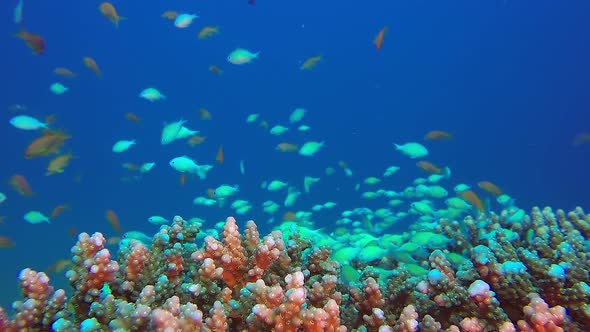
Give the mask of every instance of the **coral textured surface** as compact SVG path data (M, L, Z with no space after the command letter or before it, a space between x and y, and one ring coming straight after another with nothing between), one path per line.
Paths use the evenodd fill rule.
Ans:
M590 234L590 217L579 208L571 212L534 208L530 214L516 221L510 217L515 211L505 210L499 215L492 214L475 219L468 217L461 221L440 220L436 230L450 239L445 248L431 251L425 261L417 262L427 273L412 273L408 267L387 254L367 264L354 260L345 266L333 259L330 247L318 246L295 229L289 234L276 230L261 238L255 223L249 220L241 232L234 217L227 219L218 239L213 236L199 237L201 225L175 217L171 225L163 225L148 245L136 240L124 241L116 256L105 247L106 241L102 233L80 234L72 251L72 266L66 274L72 286L72 291L54 290L46 273L25 269L19 276L23 299L14 303L14 312L0 309L0 331L466 331L588 331L590 326L588 238ZM351 266L359 275L354 281L343 275ZM458 253L466 258L457 262L453 259Z

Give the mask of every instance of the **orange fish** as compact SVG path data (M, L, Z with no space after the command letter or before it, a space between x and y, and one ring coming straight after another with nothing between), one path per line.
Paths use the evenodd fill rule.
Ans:
M32 49L34 54L39 55L44 54L46 47L45 41L43 37L37 34L30 33L22 29L19 33L15 34L16 37L22 39L29 48Z
M215 74L219 75L223 74L223 70L219 68L219 67L215 65L211 65L210 67L209 65L209 71Z
M205 141L206 137L202 136L194 135L196 136L191 136L187 141L190 146L193 147L202 143Z
M75 228L77 227L72 227L67 230L67 234L72 237L76 236L78 233L77 229Z
M120 225L119 219L117 215L113 210L109 209L108 209L106 213L106 218L109 223L113 228L116 232L120 233L123 231Z
M51 114L45 117L45 121L47 124L51 124L55 122L56 118L56 115L55 114Z
M185 185L186 181L186 174L184 173L182 174L181 175L179 181L180 185L183 186Z
M380 30L378 34L375 38L373 42L377 50L380 50L382 47L383 42L385 34L388 30L388 29L387 25Z
M222 145L220 145L215 159L217 163L222 164L224 161L224 154Z
M99 5L99 11L107 18L118 28L120 20L125 19L124 17L119 16L116 10L112 4L108 2L104 2Z
M46 269L50 273L60 273L71 266L73 266L73 262L71 260L65 259L60 259Z
M140 117L139 117L135 114L131 112L127 112L125 115L125 118L130 121L137 123L140 123L142 121Z
M134 163L128 162L122 164L122 167L128 170L129 171L138 171L140 168L140 166Z
M440 168L436 165L430 162L426 161L420 161L415 164L424 171L431 174L442 174L442 169Z
M207 194L210 199L217 199L217 197L215 193L215 189L213 188L208 188L207 190Z
M100 78L102 75L101 71L98 66L96 62L93 58L89 57L84 57L83 60L85 66L95 73L96 76Z
M62 173L64 172L64 168L69 164L69 162L73 157L73 156L70 151L69 153L64 154L56 157L50 161L49 165L48 165L46 174L47 176L52 175L58 173Z
M58 153L60 149L63 145L65 141L71 137L67 135L60 131L53 131L47 130L39 137L29 144L25 152L25 158L28 159L41 156L47 156Z
M337 162L339 163L338 164L341 168L348 169L349 167L347 163L347 162L341 160Z
M265 129L268 129L269 128L269 124L266 120L262 120L261 122L260 120L259 126Z
M288 211L284 213L283 217L283 221L297 221L299 220L296 216L294 212L290 211Z
M459 194L462 199L468 202L480 212L484 215L486 213L485 208L483 202L476 193L471 190L466 190L468 191L464 191Z
M0 236L0 248L12 248L16 246L15 242L13 241L9 238L5 236Z
M179 14L177 11L170 10L166 10L161 16L166 19L171 20L175 20Z
M297 145L290 143L284 142L278 144L275 149L281 152L295 152L299 150L299 148Z
M205 39L209 38L214 35L219 33L219 27L215 26L207 26L203 28L202 28L198 34L199 35L197 35L199 39Z
M489 181L480 181L479 183L478 181L478 186L485 191L491 194L496 197L497 197L503 194L503 192L500 187Z
M56 67L53 72L56 74L60 76L71 78L76 77L76 74L67 68L63 67Z
M121 237L115 236L111 237L110 236L107 240L107 244L110 245L116 245L121 241Z
M452 134L448 132L440 130L432 130L427 133L424 137L425 140L448 140L453 138Z
M323 57L320 55L312 57L311 57L306 60L300 67L300 70L310 70L314 68L319 62L323 60Z
M33 196L33 193L30 186L28 182L24 176L19 174L15 174L10 178L9 183L13 188L15 190L20 194L24 196L30 197Z
M198 110L198 113L201 120L212 120L212 118L211 114L207 109L203 108L202 108Z
M576 147L581 145L590 143L590 132L580 132L582 133L578 133L574 138L572 145Z
M63 204L56 206L52 211L50 218L51 219L53 220L54 219L61 215L66 209L69 209L69 205L67 204Z

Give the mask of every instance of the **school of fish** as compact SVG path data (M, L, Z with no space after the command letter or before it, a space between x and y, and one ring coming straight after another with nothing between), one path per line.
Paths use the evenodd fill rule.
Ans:
M186 152L168 160L154 156L154 160L146 160L142 163L122 162L121 167L135 174L145 175L155 167L170 167L170 177L177 177L181 186L190 181L203 181L198 186L206 190L192 200L193 205L221 209L230 208L236 215L250 215L255 208L268 215L268 222L277 226L280 222L294 222L311 227L315 219L327 210L339 209L340 216L335 225L365 229L379 233L404 220L417 219L421 222L434 222L439 218L458 218L470 213L486 214L491 204L498 204L504 208L514 206L515 200L503 192L499 186L485 179L477 183L477 189L467 184L451 185L451 169L428 160L430 148L456 138L453 133L440 129L427 131L424 136L413 140L392 142L391 154L396 153L405 158L416 159L417 178L404 187L392 180L401 167L394 165L383 166L383 174L361 177L344 161L324 166L314 174L303 175L298 182L272 178L262 181L256 190L262 190L273 195L274 199L261 202L242 196L243 188L237 183L211 183L207 181L207 173L215 171L216 165L225 164L223 144L206 139L197 128L198 121L214 121L210 110L201 108L194 114L178 119L165 119L160 133L150 133L155 139L159 137L162 148L181 141L186 143ZM24 150L24 159L48 158L45 176L63 176L73 173L68 170L75 167L76 155L66 144L73 139L66 131L56 124L60 115L51 114L40 115L19 104L9 107L14 114L8 121L15 130L34 132L36 136ZM301 158L313 158L338 142L328 142L313 131L307 117L315 111L300 107L294 109L284 108L284 123L270 123L262 113L253 113L244 118L244 126L255 126L268 133L268 141L273 142L267 149L272 153L296 154ZM307 206L297 202L302 195L308 195L314 188L322 185L324 178L334 176L339 168L346 177L356 179L354 187L361 202L382 201L383 208L351 207L341 206L336 200L320 202ZM42 35L27 31L22 24L23 0L20 0L15 10L15 23L19 25L19 31L15 34L37 57L46 53L46 42ZM255 66L257 62L264 61L264 54L258 50L235 47L226 56L228 66ZM52 211L40 211L34 206L22 213L24 221L33 224L50 224L63 213L73 207L69 204L60 204ZM201 18L196 12L168 10L160 15L177 29L188 30L200 24ZM102 2L97 9L97 15L101 15L119 30L133 24L133 16L122 16L111 2ZM15 174L7 181L14 193L27 197L35 195L28 178L34 174ZM112 154L123 156L131 149L142 144L141 139L120 136L110 138ZM146 86L134 96L152 104L165 105L170 99L156 86ZM326 60L326 55L316 53L303 60L292 69L311 73ZM196 30L195 39L204 40L221 37L222 29L215 25L201 25ZM191 148L201 144L215 144L218 148L215 156L197 158ZM103 70L94 58L85 55L79 62L98 78L103 77ZM383 52L386 35L391 32L388 26L377 29L372 41L376 51ZM79 74L67 67L59 66L49 70L62 80L78 80ZM107 209L104 213L105 219L116 232L121 233L125 231L115 210ZM55 81L48 88L58 98L72 90L67 84ZM160 216L159 211L148 211L151 215L145 217L148 223L158 225L169 223L170 219ZM144 119L133 112L125 112L120 118L133 123L142 123ZM8 194L0 191L0 210L9 206ZM218 76L225 72L217 65L212 63L207 70ZM246 160L241 160L235 166L242 175L246 176ZM8 248L17 245L5 236L1 246ZM575 143L582 144L589 140L582 134ZM288 142L281 137L292 137L295 132L297 139ZM371 36L367 36L367 47L370 47ZM126 237L138 236L130 231Z

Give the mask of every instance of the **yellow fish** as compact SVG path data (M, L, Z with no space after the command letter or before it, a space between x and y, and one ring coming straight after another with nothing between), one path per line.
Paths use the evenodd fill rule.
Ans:
M162 17L172 21L176 19L178 16L179 15L178 12L171 10L166 10L162 15Z
M102 14L107 18L117 27L119 26L119 21L126 18L119 16L115 8L111 3L107 2L104 2L99 5L99 9Z
M219 27L215 26L207 26L200 30L200 31L198 34L198 38L201 39L206 39L214 35L219 33Z
M323 57L320 55L312 57L311 57L306 60L300 67L300 70L310 70L314 68L319 62L323 60Z
M63 172L65 167L69 164L70 159L73 158L73 157L71 153L67 153L56 157L50 161L49 166L48 164L46 175L52 175L57 173L61 173Z

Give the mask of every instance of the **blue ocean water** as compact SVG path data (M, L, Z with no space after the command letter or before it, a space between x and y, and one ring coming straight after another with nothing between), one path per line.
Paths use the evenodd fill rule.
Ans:
M25 1L22 28L43 35L48 46L44 55L34 55L15 34L21 29L11 21L16 1L5 1L0 10L1 63L0 126L1 147L0 188L9 198L0 205L0 216L7 216L0 233L16 241L15 248L0 249L1 306L7 306L19 296L17 273L25 267L43 270L60 258L67 258L75 239L67 235L68 229L117 235L104 218L107 208L116 211L124 229L154 233L158 227L146 222L150 215L201 217L208 227L234 213L230 208L196 207L192 199L223 183L240 185L239 197L251 201L255 208L239 219L241 226L248 219L260 220L261 234L273 226L259 205L268 198L281 203L285 196L259 189L261 181L279 179L300 187L305 174L323 178L310 194L299 198L295 210L308 210L314 204L333 200L339 208L313 218L318 227L331 227L341 210L367 205L376 209L383 203L363 201L354 186L368 176L380 176L388 165L402 166L400 171L387 185L400 191L422 174L414 165L416 161L397 153L392 144L420 140L428 130L441 129L455 134L451 141L425 143L430 151L429 160L452 169L452 178L445 186L489 180L499 185L525 209L544 205L566 209L590 206L588 160L590 145L571 146L576 134L589 131L590 42L590 3L583 1L456 1L288 2L258 0L254 6L245 1L219 2L112 2L123 17L118 29L98 12L99 1ZM12 104L26 105L24 113L41 118L55 113L57 126L72 136L63 148L76 156L63 174L45 176L48 158L23 159L24 148L40 133L17 130L9 124ZM256 125L246 125L246 115L257 112L270 124L288 124L289 113L298 106L308 110L304 122L313 129L302 134L293 127L285 136L275 137ZM162 147L159 138L163 123L182 119L207 137L204 143L193 148L181 141ZM181 187L178 173L167 164L171 158L186 154L200 162L216 165L206 180L191 179ZM309 140L325 141L325 148L312 158L275 151L276 144L285 141L300 144ZM48 215L55 206L66 203L72 207L51 224L30 225L21 218L27 210L40 210ZM226 56L238 46L260 52L260 58L242 67L227 63ZM179 29L160 16L167 9L201 16L187 29ZM157 162L156 168L136 181L121 181L131 174L121 166L122 162ZM31 198L20 196L7 183L12 174L24 174L36 195ZM168 99L153 104L137 97L141 89L156 86ZM119 139L136 139L138 144L124 154L114 154L110 147ZM93 56L104 74L101 80L83 66L82 57ZM298 70L304 59L321 54L324 60L310 72ZM195 36L206 25L220 26L220 34L205 41ZM377 51L371 42L383 26L389 27L381 50ZM49 92L49 84L60 81L71 89L60 97ZM52 74L54 67L67 67L79 75L72 80ZM200 120L196 112L201 107L211 111L212 121ZM144 119L140 125L125 120L124 113L132 112ZM345 177L337 162L346 161L355 176ZM221 144L225 153L224 164L215 164L215 154ZM225 71L217 77L207 70L213 63ZM325 176L325 167L335 167L335 176ZM57 285L65 284L61 275L51 275ZM239 161L244 160L246 175L239 174Z

